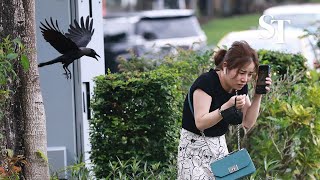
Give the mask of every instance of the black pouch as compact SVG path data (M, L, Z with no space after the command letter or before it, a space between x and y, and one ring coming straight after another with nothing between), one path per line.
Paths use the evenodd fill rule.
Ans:
M240 124L242 123L243 115L242 111L237 109L235 106L233 106L229 108L222 111L221 114L224 120L228 122L229 124L234 125Z

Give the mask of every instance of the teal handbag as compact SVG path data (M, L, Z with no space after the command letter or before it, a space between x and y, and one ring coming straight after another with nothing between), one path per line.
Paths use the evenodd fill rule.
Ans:
M234 180L242 178L248 176L252 174L256 171L256 169L248 152L245 148L240 149L240 125L237 125L238 146L238 150L230 153L222 158L218 159L210 164L211 170L216 180ZM189 89L188 97L188 101L190 109L193 115L193 108L190 99L190 91ZM205 136L203 132L202 131L201 133L204 138ZM207 142L205 141L208 147L209 146ZM236 94L237 96L237 91Z
M251 159L249 154L246 149L242 149L237 151L229 154L222 158L217 160L210 164L212 173L214 174L216 180L233 180L242 178L250 175L256 171L256 169Z

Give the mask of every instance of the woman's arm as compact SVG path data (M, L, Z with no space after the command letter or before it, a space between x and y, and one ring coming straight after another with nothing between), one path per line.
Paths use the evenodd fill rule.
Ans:
M259 112L262 95L260 94L255 94L252 100L252 102L250 102L250 100L248 96L246 96L246 102L243 108L243 122L242 124L245 129L249 129L252 128L256 121L259 115Z
M244 128L248 129L252 128L256 121L259 115L259 111L262 97L262 94L254 94L254 96L252 100L252 102L250 102L250 100L248 96L246 96L246 100L245 104L243 108L243 122L242 124ZM270 86L272 83L272 81L269 73L269 77L266 78L266 91L269 92L270 90Z
M212 97L200 89L196 89L193 94L193 102L195 121L196 127L201 131L211 127L219 122L222 118L222 117L219 112L218 109L209 113L210 108L212 100Z

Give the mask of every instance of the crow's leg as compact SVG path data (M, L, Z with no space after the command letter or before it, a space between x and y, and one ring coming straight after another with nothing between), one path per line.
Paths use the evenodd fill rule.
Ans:
M65 72L65 73L62 74L66 75L66 78L69 79L69 75L67 70L68 70L66 66L64 65L63 64L63 68Z

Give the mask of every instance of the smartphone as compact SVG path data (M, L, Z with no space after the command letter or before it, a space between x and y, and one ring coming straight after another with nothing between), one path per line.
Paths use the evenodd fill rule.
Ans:
M259 65L258 72L258 76L256 84L256 91L255 89L256 94L266 94L266 85L265 80L266 82L266 77L268 77L270 72L270 66L268 65Z

